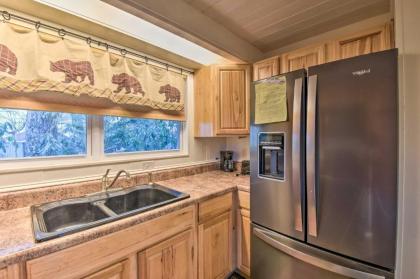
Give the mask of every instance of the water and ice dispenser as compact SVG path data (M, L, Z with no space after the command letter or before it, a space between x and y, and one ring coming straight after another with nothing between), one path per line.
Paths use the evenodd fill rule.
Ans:
M285 180L285 133L279 133L261 133L258 135L259 155L259 176L263 178L267 178L281 180Z

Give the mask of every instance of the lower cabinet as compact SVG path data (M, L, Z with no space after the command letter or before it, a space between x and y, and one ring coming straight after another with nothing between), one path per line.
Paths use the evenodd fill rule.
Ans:
M249 210L249 193L244 193L239 192L239 208L234 208L234 193L225 194L179 210L106 236L15 265L0 270L0 279L42 279L46 278L65 279L175 279L193 279L197 278L202 279L225 279L237 266L245 275L249 274L250 267L249 254L250 227ZM239 217L235 218L234 212L238 212ZM234 233L236 225L239 229Z
M250 276L250 238L251 228L250 215L249 211L244 209L239 209L237 216L238 224L237 229L238 227L237 244L237 266L240 271L249 276Z
M25 274L25 268L24 264L18 263L19 264L14 264L6 267L2 269L0 269L0 279L23 279L26 277Z
M199 279L215 279L224 278L233 270L232 261L232 210L231 194L230 193L227 200L225 195L225 197L218 198L208 201L208 206L203 206L206 210L214 206L215 211L226 209L224 212L214 217L204 219L199 224L198 231Z
M194 241L193 234L193 230L189 230L178 235L145 250L139 253L138 260L139 265L138 269L139 279L151 279L155 278L164 279L193 279L193 269L194 265L193 260L193 245Z
M250 276L250 272L251 244L251 231L250 208L250 196L249 192L242 191L238 191L239 208L237 210L237 267L244 275Z
M84 277L84 279L130 279L129 268L129 261L125 260L120 262L103 269L88 276Z

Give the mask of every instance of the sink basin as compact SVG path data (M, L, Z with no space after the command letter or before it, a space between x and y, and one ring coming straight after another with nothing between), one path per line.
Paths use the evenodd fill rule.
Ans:
M178 192L172 191L167 191L170 189L166 189L155 187L146 187L148 188L137 189L123 195L112 197L108 199L105 203L107 207L117 214L123 214L132 211L144 208L150 209L150 207L157 207L162 205L174 199L178 199Z
M156 184L142 185L123 190L108 192L103 192L83 197L31 206L33 229L35 241L40 242L90 228L159 207L189 197L187 194Z
M54 207L45 211L43 214L43 218L45 226L46 231L51 232L58 232L66 229L70 229L74 228L109 217L109 216L102 211L99 207L95 206L90 203L76 203Z

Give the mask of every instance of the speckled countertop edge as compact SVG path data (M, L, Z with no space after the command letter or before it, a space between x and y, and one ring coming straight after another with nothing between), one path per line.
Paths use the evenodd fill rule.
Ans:
M36 258L93 240L98 238L130 227L186 207L236 190L249 191L249 176L243 176L237 177L231 173L224 173L220 171L213 171L205 173L157 182L160 184L190 194L190 198L177 202L152 210L83 231L40 243L34 243L32 232L32 225L29 207L0 212L0 268L16 263L25 261Z

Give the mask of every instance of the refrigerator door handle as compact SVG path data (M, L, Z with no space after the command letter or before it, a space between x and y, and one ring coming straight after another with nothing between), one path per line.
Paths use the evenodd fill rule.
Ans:
M301 118L302 98L303 82L303 78L299 78L295 80L294 88L293 115L292 138L292 185L293 193L294 215L294 220L295 230L302 232L303 230L302 209L301 180Z
M293 248L282 243L278 241L271 236L271 233L258 228L253 228L253 234L260 239L272 247L292 257L309 264L328 271L352 278L359 279L385 279L386 277L350 268L342 265L336 264L326 260L316 257Z
M308 91L307 114L307 121L306 144L306 159L307 181L307 195L308 217L307 215L308 223L308 233L310 236L317 237L318 226L317 221L317 202L316 179L316 117L317 89L317 75L309 76L308 83Z

